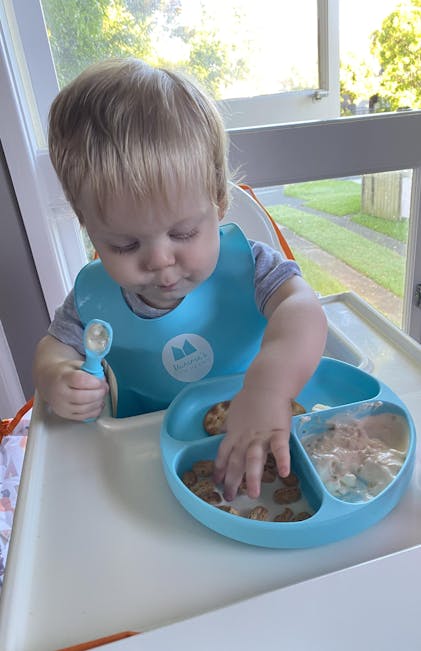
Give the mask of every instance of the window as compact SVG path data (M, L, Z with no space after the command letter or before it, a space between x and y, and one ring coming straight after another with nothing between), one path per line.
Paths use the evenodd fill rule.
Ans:
M421 93L420 89L421 69L419 64L421 56L421 6L418 0L402 2L398 0L385 0L370 2L363 0L340 0L339 11L340 67L341 115L374 114L400 110L421 109Z
M379 194L378 189L383 178L394 182L397 175L398 189L396 198L397 210L403 219L400 228L408 234L395 235L394 239L405 238L398 248L403 252L396 263L400 273L395 272L395 295L402 295L402 305L394 309L394 314L388 313L388 317L419 341L421 332L421 313L414 300L415 286L421 277L421 265L420 261L421 243L419 226L421 217L421 152L417 151L412 142L421 122L421 114L417 112L403 113L349 118L298 125L281 125L257 129L231 130L232 160L235 167L241 167L246 181L255 188L266 206L270 207L278 203L276 186L285 186L309 181L361 179L370 195ZM292 230L299 231L299 215L295 214L296 224L290 214L288 218ZM363 212L379 212L380 208L365 202ZM391 191L386 184L380 191L380 196L389 193L387 204L391 204ZM384 307L375 302L374 297L369 302L385 314ZM380 226L367 219L371 229ZM314 219L312 228L316 230L319 225ZM388 273L392 274L393 264L389 264ZM340 208L345 208L345 201L342 197ZM367 241L367 259L370 254L370 248ZM396 256L392 255L386 258L391 262ZM300 192L305 195L305 189L301 186ZM373 262L367 260L366 267ZM372 243L377 237L373 234Z
M398 327L403 326L403 301L409 225L412 170L399 170L373 174L366 174L340 179L327 179L262 189L257 193L281 227L305 278L321 296L352 290Z
M323 35L337 33L337 0L296 0L290 3L281 3L276 0L263 0L258 3L251 0L182 0L156 3L128 0L97 0L41 0L59 84L65 84L93 61L112 56L133 54L151 63L178 67L187 70L217 99L223 100L227 126L245 126L295 120L337 116L339 107L338 56L337 39L330 38L329 43ZM323 101L315 101L315 92L321 88Z
M344 17L353 13L355 27L369 21L373 5L393 10L393 3L388 1L363 3L359 0L312 0L284 3L263 1L256 4L260 11L259 18L266 19L268 33L283 34L282 29L297 7L301 7L298 51L305 50L308 56L304 66L297 66L287 78L276 58L267 66L271 73L259 79L258 71L249 75L257 85L245 95L247 78L224 78L217 89L225 112L232 146L230 154L232 167L240 170L245 181L256 189L312 181L364 176L398 170L412 170L411 216L409 222L402 321L404 329L420 340L421 312L414 304L414 288L421 276L421 239L419 231L421 182L421 154L414 133L421 133L421 113L414 110L364 115L358 110L340 115L339 43ZM49 106L58 89L57 76L64 83L65 48L72 53L72 44L61 37L54 46L53 23L58 19L73 20L76 1L84 8L85 25L94 9L102 8L102 19L108 21L108 47L125 47L147 41L148 31L161 34L162 56L169 59L169 38L178 38L180 51L198 66L203 62L203 48L207 43L217 51L226 33L219 32L213 19L238 14L239 22L233 43L224 42L226 61L241 61L252 42L260 48L250 30L257 21L245 2L180 2L145 3L149 7L159 6L172 9L173 14L143 16L144 22L131 23L125 10L140 11L144 3L134 0L42 0L42 7L39 0L0 0L1 24L0 82L2 90L0 109L0 135L46 301L51 315L64 298L86 257L78 225L64 197L50 164L45 146L46 123ZM212 19L206 26L207 35L200 30L200 21L187 23L181 6L193 8L204 6ZM194 55L184 46L188 27L197 40ZM411 18L402 24L418 29L419 10L414 9ZM91 37L99 58L103 57L104 44ZM406 77L416 81L415 73L408 74L405 65L400 81ZM353 46L358 46L357 30L354 26ZM360 102L351 95L347 98L359 108ZM419 108L415 94L409 107ZM315 61L315 33L318 37L317 56ZM132 30L120 29L128 20ZM271 42L270 52L279 44ZM139 36L142 23L145 31ZM282 8L284 13L275 20Z
M420 69L421 8L417 0L402 3L398 0L307 0L280 3L276 0L200 0L181 0L153 3L139 0L41 0L47 31L59 84L65 84L93 61L111 56L132 54L153 63L186 68L218 99L223 100L228 127L250 126L400 110L421 108L421 97L419 89Z

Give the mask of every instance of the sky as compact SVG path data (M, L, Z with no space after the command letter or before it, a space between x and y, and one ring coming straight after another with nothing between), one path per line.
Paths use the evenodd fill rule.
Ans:
M381 26L382 20L400 4L399 0L339 0L340 40L340 44L341 52L354 51L369 51L369 40L370 34Z
M249 57L251 68L245 79L232 85L229 94L235 96L276 92L282 88L288 89L287 85L281 86L287 78L302 79L302 87L318 87L317 64L317 0L212 0L204 0L203 4L209 7L209 23L206 27L217 25L217 31L223 41L231 39L235 43L239 53ZM374 30L380 27L383 19L399 4L401 0L339 0L340 44L341 57L350 51L355 52L363 58L369 54L369 37ZM183 13L187 23L200 25L200 2L196 0L183 0ZM241 32L236 29L235 9L241 14ZM174 43L167 45L174 55Z

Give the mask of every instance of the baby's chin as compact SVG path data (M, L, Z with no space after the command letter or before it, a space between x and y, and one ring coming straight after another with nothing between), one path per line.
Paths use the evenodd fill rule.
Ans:
M151 297L146 297L142 294L138 294L139 298L148 306L156 309L168 310L173 309L181 303L185 296L169 298L167 299L162 299Z

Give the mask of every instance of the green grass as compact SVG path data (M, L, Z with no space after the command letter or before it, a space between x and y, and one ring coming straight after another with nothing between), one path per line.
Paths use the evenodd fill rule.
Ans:
M331 254L357 271L393 293L397 296L402 297L403 293L405 262L404 258L384 247L331 222L321 217L309 214L297 209L286 206L275 206L270 208L270 212L276 220L307 240L312 242L325 251Z
M314 290L324 296L330 294L345 292L348 288L327 272L319 265L315 263L299 252L294 251L294 256L301 269L304 278Z
M302 199L305 206L337 216L342 216L361 212L361 185L353 181L343 180L324 180L322 181L309 182L287 185L284 190L284 195Z
M318 181L293 184L285 186L284 195L302 199L304 205L336 216L352 215L352 221L380 233L402 242L406 242L408 234L408 219L391 220L361 213L361 185L353 181L343 180L323 180Z
M380 233L402 242L406 242L408 235L408 219L391 220L369 215L359 213L352 216L352 221Z

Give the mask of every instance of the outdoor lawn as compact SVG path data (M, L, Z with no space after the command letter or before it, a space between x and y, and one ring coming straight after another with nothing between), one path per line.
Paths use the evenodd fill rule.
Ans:
M307 212L299 208L285 205L276 205L269 208L270 213L281 224L308 241L312 242L321 249L331 254L358 272L399 297L403 295L405 264L405 258L389 248L351 231L321 215ZM407 237L408 220L390 220L361 213L361 185L357 182L349 180L329 180L290 185L285 187L284 196L302 199L302 205L338 217L345 217L367 228L392 238L400 242L405 242ZM294 252L306 278L311 280L313 288L323 294L343 291L336 278L297 252Z
M355 181L345 180L324 180L320 181L294 184L285 187L284 195L302 199L306 206L337 216L351 215L353 221L402 242L406 242L408 233L408 220L404 219L398 220L391 220L361 213L361 184Z

